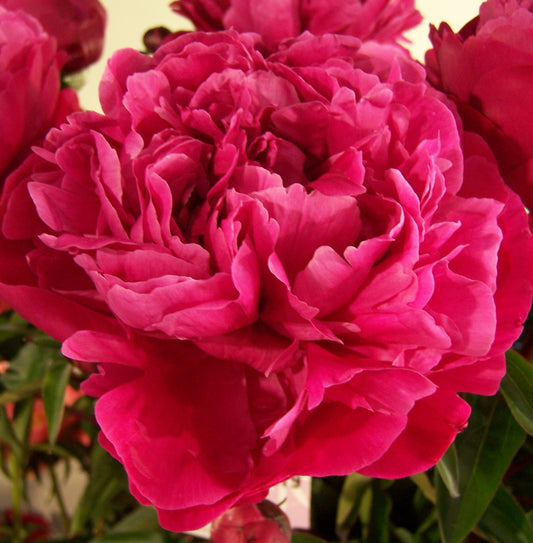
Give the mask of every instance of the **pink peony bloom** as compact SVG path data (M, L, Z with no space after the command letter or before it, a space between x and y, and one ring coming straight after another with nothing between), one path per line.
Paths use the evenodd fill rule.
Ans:
M68 56L68 60L63 68L64 73L76 72L99 59L103 49L104 34L106 23L106 11L98 0L0 0L0 5L11 10L22 10L39 20L45 31L56 38L58 43L58 49L65 52Z
M170 4L173 10L191 20L199 30L212 31L233 28L241 32L253 31L259 33L268 47L274 48L284 39L294 37L307 30L317 35L336 33L355 36L365 40L394 41L401 38L402 33L420 23L423 17L415 10L414 0L279 0L274 2L270 0L178 0Z
M426 54L430 82L448 94L456 103L466 129L479 132L489 144L497 159L503 176L510 186L519 193L528 209L533 210L533 96L527 90L533 86L533 0L489 0L481 6L479 16L464 27L460 33L455 34L445 22L438 29L432 28L431 37L434 48Z
M264 501L259 504L248 504L235 507L227 511L214 521L211 528L211 543L291 543L291 532L288 518L279 507L268 501Z
M142 503L155 505L164 528L179 531L202 526L232 506L259 502L273 485L292 476L360 473L388 478L401 477L432 467L467 423L470 408L456 393L495 394L505 369L504 354L519 334L531 302L533 251L526 214L518 197L503 183L490 150L478 136L460 132L449 106L425 83L425 71L398 48L345 36L304 34L267 58L254 47L259 36L230 31L210 34L188 33L166 44L151 57L129 50L118 51L111 59L100 88L104 115L85 112L69 116L69 123L51 131L42 147L8 178L0 205L1 226L0 249L0 295L25 317L64 343L64 354L81 362L98 362L97 370L85 384L85 391L99 398L95 409L103 445L126 467L132 492Z
M71 89L60 90L60 69L64 59L57 53L55 40L46 34L35 19L23 12L11 12L0 6L0 115L1 121L0 128L0 189L5 174L27 153L31 144L44 136L49 128L64 120L66 114L78 108L77 96Z

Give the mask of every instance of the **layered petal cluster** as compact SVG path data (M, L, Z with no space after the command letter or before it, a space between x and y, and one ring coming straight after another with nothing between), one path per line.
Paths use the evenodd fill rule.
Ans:
M0 6L0 185L0 189L4 176L27 152L31 144L44 136L49 128L64 120L66 114L79 108L75 93L69 89L61 90L60 70L65 58L57 52L56 41L46 33L34 18L22 11L10 11Z
M479 16L466 25L457 35L444 22L437 29L433 28L430 36L434 48L425 55L431 83L455 100L466 128L481 134L491 147L497 159L504 178L513 189L518 192L529 209L533 210L533 97L523 89L530 89L533 84L533 2L529 0L487 0L480 8Z
M64 354L82 362L98 362L98 371L85 383L85 391L99 398L96 407L103 445L126 466L132 492L142 503L155 505L163 527L177 531L199 527L231 507L263 500L270 486L298 474L320 476L358 471L371 476L400 477L432 467L467 421L470 409L457 392L494 394L505 369L504 352L518 336L531 300L532 245L526 214L518 197L503 183L490 150L477 135L460 133L453 112L425 82L425 72L397 47L339 35L302 35L266 58L257 50L257 34L187 33L167 43L151 57L127 49L111 58L100 88L104 115L85 112L69 116L69 123L50 132L43 145L8 178L1 203L0 258L11 265L0 270L0 295L24 316L64 342Z
M213 543L290 543L291 537L291 532L289 520L282 510L274 504L265 500L259 504L249 504L235 507L227 511L213 522L210 533L210 538Z
M0 5L11 10L22 10L36 18L48 34L56 38L59 49L69 56L63 68L63 73L69 73L78 71L96 61L101 55L103 48L105 27L107 18L105 9L98 0L0 0Z
M295 37L306 30L316 35L335 33L355 36L365 40L371 39L386 42L391 42L400 39L403 33L421 22L422 18L415 8L413 0L274 0L270 0L178 0L170 4L173 10L191 20L198 30L210 31L234 28L241 32L253 31L259 33L267 47L274 48L285 39Z

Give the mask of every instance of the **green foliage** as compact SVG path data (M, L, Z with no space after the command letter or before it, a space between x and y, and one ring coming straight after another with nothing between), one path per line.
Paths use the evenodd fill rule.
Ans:
M533 368L532 364L523 358L520 354L515 351L509 351L507 354L507 372L501 383L501 391L513 415L522 428L531 435L533 435Z
M71 365L65 358L59 358L55 364L51 365L44 377L42 385L42 398L48 426L49 441L52 446L55 443L60 430L65 408L65 403L64 399L67 386L69 382L71 371Z
M479 522L478 527L481 533L486 536L488 540L510 543L529 543L533 542L533 528L524 511L515 498L502 486L500 486L495 496L489 505Z
M129 496L127 478L119 463L115 460L104 450L100 446L94 445L91 460L91 469L89 482L72 518L71 529L72 535L82 533L88 529L93 528L98 531L107 524L112 525L128 507L132 507L136 502Z
M472 409L468 430L457 437L455 444L457 455L458 479L454 485L459 491L459 497L451 497L440 476L436 476L437 506L443 543L460 543L475 526L497 491L500 481L517 451L525 439L525 433L516 422L500 396L492 397L467 396Z
M526 409L510 410L508 393L505 400L501 395L490 397L464 395L473 408L468 428L458 436L435 470L396 481L381 481L355 474L342 478L342 486L336 478L320 479L314 486L314 504L319 507L336 505L336 538L321 525L314 523L313 534L329 541L338 540L349 543L457 543L468 540L475 533L475 540L499 543L523 543L533 541L533 533L531 523L533 499L533 439L525 436L523 419L531 417ZM528 379L515 379L518 398L528 398Z

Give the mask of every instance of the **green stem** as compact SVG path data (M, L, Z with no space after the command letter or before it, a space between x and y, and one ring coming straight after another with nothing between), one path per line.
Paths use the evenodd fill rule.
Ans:
M23 543L23 528L21 512L22 495L20 466L14 454L11 454L10 459L10 467L12 486L12 499L13 521L13 536L14 538L13 543Z
M50 463L49 468L52 483L53 493L57 501L59 507L64 531L65 535L69 534L70 528L70 520L65 504L61 491L54 465Z

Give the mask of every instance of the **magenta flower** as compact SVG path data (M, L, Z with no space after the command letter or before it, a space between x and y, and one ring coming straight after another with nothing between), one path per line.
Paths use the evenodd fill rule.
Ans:
M7 171L18 163L29 150L30 145L44 136L49 128L64 120L66 114L79 108L76 94L70 89L60 90L60 69L64 59L57 53L55 41L47 35L35 19L23 12L12 12L0 7L0 116L2 120L0 124L0 188Z
M481 5L479 17L468 23L459 34L454 34L447 24L443 22L437 31L434 27L430 36L434 47L426 56L431 82L450 96L456 103L466 128L479 133L489 144L496 157L505 180L522 198L525 205L533 211L533 98L530 93L523 90L533 87L533 3L529 0L489 0Z
M22 10L39 20L45 31L57 39L59 50L63 51L68 55L68 59L62 70L66 73L75 72L98 60L101 55L103 48L106 19L106 11L98 0L0 0L0 4L10 10Z
M24 528L25 537L24 538L23 543L37 543L49 540L51 529L50 523L42 516L39 514L27 512L21 514L21 521ZM2 533L7 534L2 528L9 530L14 527L14 512L10 509L6 509L0 512L0 534Z
M98 398L96 409L103 445L126 467L132 492L142 503L155 505L163 527L178 531L201 526L231 507L261 501L272 485L298 474L320 476L355 472L389 478L405 476L432 467L467 423L470 409L457 392L494 394L505 370L504 353L519 334L531 302L532 248L526 213L518 197L503 183L489 149L478 136L460 132L448 104L426 85L424 70L397 47L336 35L315 36L306 33L265 59L254 46L257 35L232 32L186 34L166 44L151 57L126 49L113 55L100 88L104 116L88 112L70 116L68 124L51 131L43 145L7 181L1 204L0 258L11 266L0 270L0 295L21 314L64 342L64 354L80 361L99 363L84 390Z
M174 11L190 19L195 25L197 29L209 31L233 28L241 32L253 31L259 33L268 47L274 48L284 39L294 37L307 30L316 35L335 33L355 36L365 40L370 39L387 42L401 38L402 33L420 23L422 18L415 8L413 0L278 0L274 1L270 0L178 0L170 4Z

